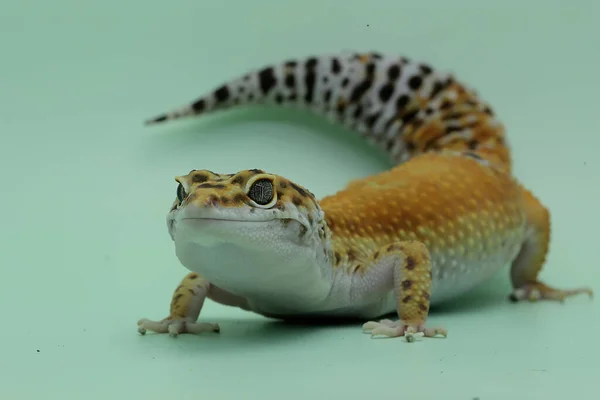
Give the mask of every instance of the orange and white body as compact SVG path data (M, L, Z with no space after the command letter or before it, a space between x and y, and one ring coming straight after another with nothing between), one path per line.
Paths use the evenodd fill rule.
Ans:
M402 337L408 332L422 332L425 336L446 335L446 329L425 326L430 305L464 294L508 264L514 289L511 299L562 299L573 294L593 292L586 288L563 290L549 287L537 279L545 260L550 236L549 211L511 175L510 153L504 137L504 129L487 104L449 74L441 73L426 65L397 56L348 52L286 61L257 69L224 84L185 107L147 121L152 124L253 103L266 103L302 106L342 124L380 146L397 165L390 170L349 183L345 189L319 200L308 189L279 175L254 168L225 175L206 170L194 170L178 178L177 198L168 213L167 224L179 260L190 272L174 292L169 317L159 321L143 319L138 322L140 332L152 331L172 333L218 331L219 325L196 321L206 298L274 318L323 317L352 317L366 320L364 328L373 334ZM397 313L399 320L375 320L393 312Z

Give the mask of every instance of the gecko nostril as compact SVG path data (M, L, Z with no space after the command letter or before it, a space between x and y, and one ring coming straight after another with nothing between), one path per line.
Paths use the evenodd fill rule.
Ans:
M204 205L207 206L217 206L219 203L219 198L215 195L209 195L204 202Z

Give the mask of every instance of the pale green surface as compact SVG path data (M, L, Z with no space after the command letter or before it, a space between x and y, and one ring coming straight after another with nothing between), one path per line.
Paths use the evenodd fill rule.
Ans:
M0 399L104 398L169 399L240 398L309 398L558 399L582 391L586 399L598 394L598 305L584 296L559 304L510 304L505 300L509 289L506 273L458 303L433 313L429 325L446 325L450 337L408 344L402 340L372 340L360 333L360 326L307 328L283 327L250 314L208 303L202 318L222 324L221 336L138 336L135 322L141 317L162 318L167 311L172 291L186 271L178 264L163 219L175 194L174 176L196 167L228 172L256 166L288 176L322 196L341 188L348 180L384 169L376 153L339 130L302 114L247 111L150 129L140 123L148 117L184 103L216 84L249 68L289 56L351 48L400 52L455 72L486 96L507 124L518 176L553 210L552 252L542 278L558 286L596 285L599 274L597 245L600 130L598 124L598 7L586 2L529 1L529 10L515 2L419 1L318 2L313 0L279 2L266 0L206 2L196 0L83 2L60 0L52 2L5 2L0 9L1 81L0 88L2 219L0 295L2 302Z

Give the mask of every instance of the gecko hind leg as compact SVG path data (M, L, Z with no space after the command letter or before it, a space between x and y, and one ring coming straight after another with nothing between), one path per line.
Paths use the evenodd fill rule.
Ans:
M528 225L528 235L519 253L512 264L510 272L513 290L509 297L510 301L517 302L523 300L535 301L540 300L551 300L563 302L566 298L586 293L589 297L593 297L593 291L587 287L582 287L571 289L561 289L552 287L538 280L538 276L541 271L545 261L549 246L551 228L550 223L550 215L547 209L527 190L523 189Z
M197 322L198 317L211 288L211 284L196 273L193 272L186 275L175 290L173 294L170 306L170 315L159 321L150 320L145 318L138 320L138 332L143 335L148 331L162 334L167 333L171 336L175 337L182 333L191 333L196 334L206 332L220 332L220 325L213 323L201 322Z
M447 336L447 330L442 327L430 328L425 325L429 310L429 302L432 276L431 272L432 268L430 253L423 243L416 241L405 241L386 246L373 254L371 273L380 275L386 270L391 270L387 276L393 278L393 285L389 282L381 282L383 287L369 288L373 290L381 290L393 287L399 321L385 319L378 321L368 321L363 326L363 330L373 336L381 335L389 337L395 337L406 336L409 341L414 333L420 333L427 337L433 337L438 335ZM369 284L372 278L366 278L364 284Z

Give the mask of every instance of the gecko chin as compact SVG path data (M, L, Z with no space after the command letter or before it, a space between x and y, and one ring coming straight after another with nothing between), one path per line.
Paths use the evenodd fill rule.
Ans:
M298 221L275 219L260 221L243 221L227 219L203 218L182 218L171 221L170 232L174 242L176 255L183 266L190 270L198 273L214 284L239 295L260 295L261 288L281 288L282 292L302 292L302 285L310 283L304 281L312 278L319 273L316 263L306 263L306 260L314 260L317 253L314 248L319 244L310 238L307 228Z

